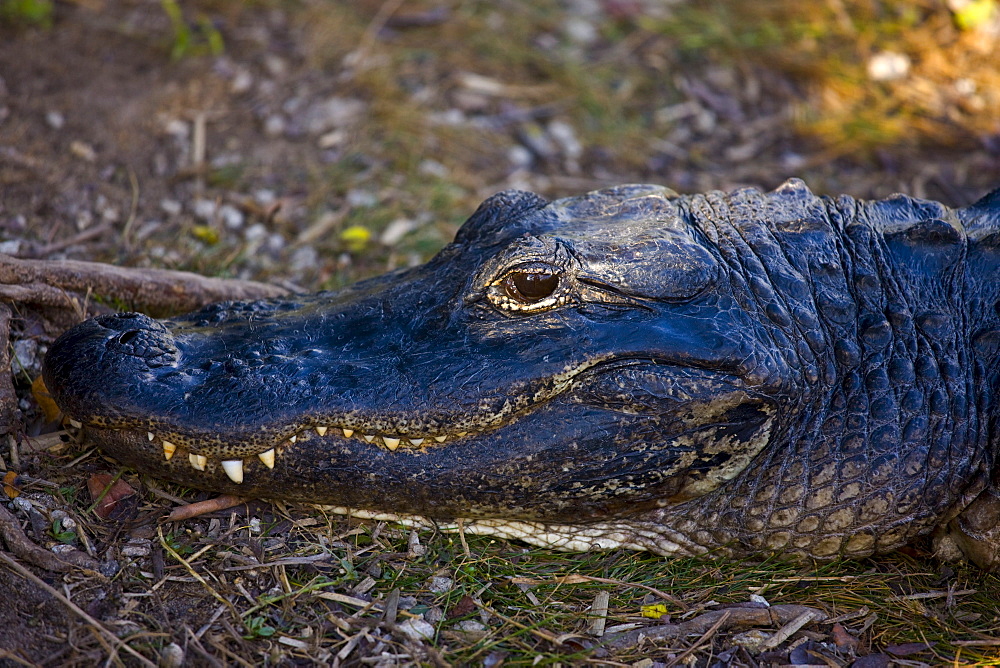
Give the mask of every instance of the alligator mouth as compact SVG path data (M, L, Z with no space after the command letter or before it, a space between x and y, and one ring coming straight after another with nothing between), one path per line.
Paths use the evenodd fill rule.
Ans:
M533 389L506 392L509 398L494 410L436 420L364 418L356 412L347 413L339 419L327 417L306 418L300 423L276 429L266 427L239 435L181 432L167 422L148 421L145 426L117 423L94 415L85 426L113 433L149 454L162 453L163 461L174 467L185 460L192 470L199 472L222 471L235 484L243 483L246 469L260 465L271 471L286 453L297 448L320 452L323 444L363 452L369 448L388 454L420 456L443 447L460 446L482 437L488 437L513 425L559 397L570 395L583 383L631 367L654 365L661 370L671 368L673 385L670 391L689 414L684 420L688 434L705 429L718 415L710 409L697 416L699 400L689 401L705 383L720 383L741 392L742 384L737 377L696 368L666 367L647 359L618 358L589 360L559 374L533 383ZM83 423L70 419L73 426L82 427ZM378 424L381 429L360 426ZM486 401L479 408L486 409Z
M254 456L269 469L274 469L277 458L300 442L306 442L318 438L334 438L341 433L344 439L354 439L364 443L382 447L391 452L395 452L400 448L420 452L432 446L473 436L480 432L461 431L424 437L406 437L395 435L363 433L350 428L332 425L319 425L302 429L287 437L278 444L248 457L229 458L211 457L233 482L239 484L243 482L245 469ZM147 430L146 437L148 441L162 449L165 461L170 461L176 456L187 457L192 469L204 472L208 468L210 455L198 453L211 447L183 444L189 437L168 434L162 435ZM74 426L83 426L78 422L74 422Z

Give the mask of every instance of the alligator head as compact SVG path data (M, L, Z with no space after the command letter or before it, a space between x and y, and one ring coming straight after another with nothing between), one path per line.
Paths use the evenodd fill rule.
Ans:
M886 433L882 414L917 402L925 414L932 386L916 397L878 384L913 380L921 372L919 341L910 355L871 357L900 326L868 315L867 299L896 299L882 284L859 292L877 259L858 219L880 215L879 240L894 224L900 253L913 252L914 225L930 218L925 204L908 198L868 209L849 199L817 199L797 180L770 194L753 191L685 197L654 186L624 186L550 203L526 192L505 192L486 200L447 247L425 265L359 283L345 290L286 300L218 304L179 318L157 321L133 312L99 317L71 329L51 347L44 377L59 406L114 457L145 472L203 489L442 519L484 519L481 527L529 526L512 534L546 543L623 544L670 552L697 552L730 541L821 556L876 551L878 539L848 542L905 519L916 528L896 533L895 545L935 524L981 483L988 456L984 443L968 443L946 465L950 492L917 508L899 509L902 496L924 491L943 474L931 470L934 446L922 445L919 467L903 450L937 425L925 424L923 434ZM780 543L778 513L795 508L785 524L801 523L822 502L816 526L800 526ZM935 208L938 226L915 233L918 239L963 233ZM933 354L951 355L957 344L944 334ZM840 542L825 555L816 543L832 533ZM836 526L828 518L847 507L854 510ZM821 500L808 498L810 485L825 491ZM910 481L897 478L909 466Z

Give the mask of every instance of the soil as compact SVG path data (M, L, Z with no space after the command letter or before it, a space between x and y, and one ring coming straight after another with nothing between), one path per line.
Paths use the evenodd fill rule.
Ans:
M417 38L430 53L464 15L459 5L350 4L201 2L183 6L192 47L177 57L181 35L159 2L79 0L56 3L50 28L0 23L0 253L22 258L94 260L132 267L160 267L274 282L292 290L333 287L366 275L422 260L447 240L478 200L504 187L528 187L552 198L619 182L654 181L685 191L753 185L772 188L789 176L804 176L816 191L876 197L899 191L965 206L1000 184L1000 129L953 134L943 142L917 132L910 140L855 149L799 133L791 120L816 91L809 81L761 62L672 62L674 98L654 104L670 127L639 151L592 143L571 99L545 99L545 79L501 86L494 58L479 79L452 71L429 71L418 57L398 76L411 78L420 100L403 110L421 114L390 133L397 97L380 98L373 81L384 75L386 53ZM211 516L161 540L153 520L165 502L152 498L129 509L126 525L81 526L92 542L81 546L109 570L102 576L74 576L31 570L114 635L142 641L169 666L172 641L191 666L263 661L304 665L323 653L281 654L293 645L270 644L268 653L248 644L246 629L234 630L212 588L248 592L250 599L282 586L281 577L234 569L273 550L292 555L310 535L291 531L312 516L305 510L257 505ZM139 659L107 648L107 635L32 580L0 567L0 665L94 665L114 654L129 666ZM560 3L536 42L546 49L545 35L581 17L579 67L615 57L634 62L674 57L666 46L635 40L604 47L586 37L587 25L612 20L638 26L642 11L658 3ZM51 488L80 489L88 476L112 466L87 449L26 450L0 464L24 474L25 498L53 507ZM32 326L28 307L14 303L13 340L35 339L34 352L18 359L19 414L5 429L16 449L48 429L27 388L52 333ZM205 584L182 569L163 580L164 545L196 549L207 539L240 546L220 580ZM434 649L364 634L349 662L389 646L415 661L438 662ZM358 21L348 44L329 46L330 16L349 13ZM357 525L330 519L329 535L350 543ZM307 568L337 578L340 563L332 556ZM316 613L315 628L356 628ZM245 528L251 520L273 527L265 536ZM996 98L986 98L980 115L996 114ZM210 54L215 33L225 39L222 53ZM40 544L52 544L52 535L27 531ZM86 508L89 502L64 498L68 507ZM343 604L327 601L334 617Z

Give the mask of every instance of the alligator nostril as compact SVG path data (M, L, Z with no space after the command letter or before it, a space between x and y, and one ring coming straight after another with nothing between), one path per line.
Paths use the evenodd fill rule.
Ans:
M136 330L131 330L121 334L118 338L118 342L122 345L126 345L130 341L136 337L140 333Z

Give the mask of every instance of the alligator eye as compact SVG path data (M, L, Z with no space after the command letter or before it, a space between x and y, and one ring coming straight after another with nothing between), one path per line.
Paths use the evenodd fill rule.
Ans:
M527 304L540 301L553 294L558 287L559 279L557 275L549 273L513 272L503 280L502 285L505 295L515 301Z

